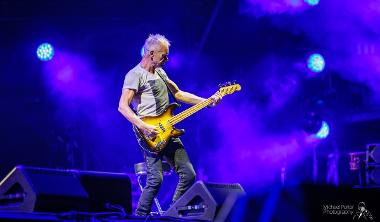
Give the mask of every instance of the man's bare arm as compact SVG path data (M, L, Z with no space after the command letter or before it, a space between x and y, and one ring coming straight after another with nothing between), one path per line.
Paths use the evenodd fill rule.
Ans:
M158 133L158 132L155 126L147 124L140 119L133 111L130 107L130 104L135 94L135 91L130 89L123 89L121 97L120 96L118 111L125 117L134 125L142 131L145 135L149 136L153 136Z
M182 102L195 105L205 100L205 98L200 97L191 93L180 90L179 88L172 80L168 79L167 81L168 85L169 88L174 95L176 99ZM210 105L213 106L214 106L218 104L221 99L221 96L218 92L211 97L213 101L214 102Z

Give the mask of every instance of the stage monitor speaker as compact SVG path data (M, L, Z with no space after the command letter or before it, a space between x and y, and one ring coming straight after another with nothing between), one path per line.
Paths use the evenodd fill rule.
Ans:
M227 184L209 183L205 183L198 181L185 193L165 212L164 216L188 219L200 220L215 221L223 221L223 219L228 213L231 209L235 200L237 199L237 197L246 194L240 184Z
M121 206L126 213L132 213L131 183L129 177L123 174L89 171L67 170L63 170L17 166L0 182L0 210L5 211L38 212L62 212L75 210L78 211L104 211L113 206Z
M89 171L80 171L80 177L81 183L84 188L87 192L89 196L90 206L90 211L108 211L112 208L114 209L118 209L122 208L125 212L125 213L132 214L132 194L131 181L128 175L121 173L112 173Z

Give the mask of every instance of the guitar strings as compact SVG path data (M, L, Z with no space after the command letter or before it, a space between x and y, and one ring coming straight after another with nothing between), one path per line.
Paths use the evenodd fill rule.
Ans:
M173 118L175 122L174 124L179 122L180 121L184 119L196 111L201 109L201 108L206 106L208 102L205 101L195 105L189 109L177 115Z
M168 121L169 124L174 125L182 120L186 118L195 112L211 104L211 96L210 98L193 106L187 110L184 111L170 118ZM234 91L234 88L228 88L227 91L230 89L232 92L226 92L226 90L222 90L218 91L222 94L222 98L226 93L231 93Z
M193 113L201 109L210 104L211 98L208 98L208 99L204 101L193 106L187 110L184 111L172 117L168 120L169 123L173 125L177 123L191 115Z

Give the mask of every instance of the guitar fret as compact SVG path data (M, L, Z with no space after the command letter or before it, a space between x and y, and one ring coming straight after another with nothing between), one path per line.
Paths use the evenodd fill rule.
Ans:
M197 109L199 105L200 104L196 104L196 105L190 108L190 109L183 112L179 114L174 117L175 119L175 123L179 123L177 122L181 121L187 117L192 113L190 112L195 112Z
M180 118L180 120L182 120L187 117L192 113L198 110L198 107L194 106L196 107L193 107L193 109L185 111L186 112L183 112Z
M210 98L206 100L193 106L187 110L184 111L176 115L169 119L169 121L173 123L173 125L179 122L188 117L194 113L202 109L208 105L210 104L211 100Z

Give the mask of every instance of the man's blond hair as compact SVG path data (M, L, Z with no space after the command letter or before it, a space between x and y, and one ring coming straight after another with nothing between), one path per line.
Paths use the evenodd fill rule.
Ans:
M159 50L162 45L163 45L169 48L170 44L169 40L164 36L159 34L150 34L148 38L145 40L144 49L144 56L147 55L148 52L151 51Z

